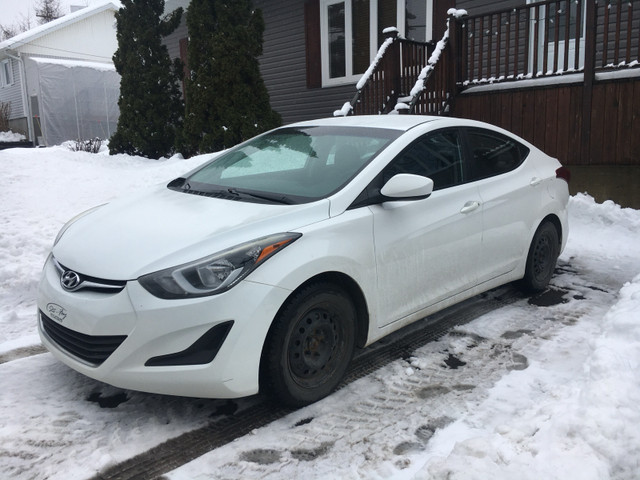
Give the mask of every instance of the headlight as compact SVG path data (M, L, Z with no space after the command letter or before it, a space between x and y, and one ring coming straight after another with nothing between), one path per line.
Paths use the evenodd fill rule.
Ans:
M265 237L239 245L208 257L186 264L142 276L138 280L145 289L155 296L165 299L176 299L200 297L221 293L231 288L269 258L299 238L302 234L296 233L282 233Z
M64 234L71 225L81 218L90 213L105 205L104 203L100 205L96 206L89 209L76 215L72 219L65 223L58 233L54 241L53 246L55 246L59 241Z

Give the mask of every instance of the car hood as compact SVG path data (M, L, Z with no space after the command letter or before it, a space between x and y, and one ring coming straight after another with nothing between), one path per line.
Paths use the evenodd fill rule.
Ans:
M116 280L131 280L145 274L189 262L250 240L276 233L294 231L299 228L328 218L330 201L326 199L311 203L298 205L280 205L253 203L200 196L174 191L164 187L150 192L110 203L80 218L67 229L53 249L53 255L63 266L93 277Z

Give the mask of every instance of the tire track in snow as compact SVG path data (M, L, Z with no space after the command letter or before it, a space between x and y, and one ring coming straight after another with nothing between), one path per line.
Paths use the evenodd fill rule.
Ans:
M31 345L33 346L22 347L11 350L4 353L0 354L0 364L2 364L15 360L45 353L47 352L46 348L42 345Z
M463 417L473 406L481 403L495 383L510 371L527 369L528 360L524 354L537 349L560 330L571 326L597 311L603 315L615 300L619 285L612 284L610 289L594 288L593 278L598 272L578 272L566 270L558 275L559 283L544 294L522 301L501 311L492 312L478 324L454 327L441 341L428 343L409 354L400 355L393 363L371 374L355 387L336 393L325 406L320 402L277 422L265 429L222 447L216 452L178 470L176 478L190 478L203 471L216 472L216 478L246 478L265 479L300 478L313 472L313 477L384 478L392 476L392 472L414 467L412 454L428 449L431 438L438 430ZM486 338L475 332L486 332ZM344 452L349 452L346 464ZM490 325L497 320L495 329Z
M221 420L171 439L139 455L108 468L94 476L91 480L124 480L140 478L156 478L232 441L285 416L295 410L275 405L264 398L259 403L236 416L228 415ZM413 351L441 337L453 328L471 321L502 306L508 305L524 297L514 286L505 286L469 299L406 327L359 352L339 389L369 375L387 364L403 358L408 358ZM317 456L330 447L330 441L322 442L313 449L300 449L293 453L301 458ZM334 425L333 429L353 429L353 422L371 422L366 407L363 415L346 419L340 427ZM392 404L404 401L396 396L391 399L371 399L381 404L375 408L395 408ZM249 459L268 462L270 451L246 452ZM333 438L340 432L334 431L326 438ZM316 441L328 435L316 434ZM357 427L366 431L364 424Z

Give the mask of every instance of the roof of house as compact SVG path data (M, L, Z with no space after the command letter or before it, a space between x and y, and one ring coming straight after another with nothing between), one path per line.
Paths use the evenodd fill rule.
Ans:
M23 45L27 44L47 34L51 33L96 14L106 10L111 10L116 11L122 6L118 0L111 0L102 3L86 7L52 21L39 26L17 35L0 43L0 51L5 50L18 48Z

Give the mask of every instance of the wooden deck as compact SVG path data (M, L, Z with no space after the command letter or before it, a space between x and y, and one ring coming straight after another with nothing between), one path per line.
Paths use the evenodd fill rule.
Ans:
M472 89L457 96L453 114L458 117L478 119L500 126L521 136L564 163L571 165L640 165L640 78L596 82L591 89L591 109L585 110L585 87L583 83L520 88L511 90L486 90L475 93ZM585 133L585 120L590 122Z
M447 44L421 95L411 101L411 113L445 115L483 120L513 131L568 165L640 165L640 0L596 2L591 0L545 0L519 7L472 16L450 17ZM434 48L399 39L390 46L368 82L352 102L354 114L387 113L393 109L397 99L407 95Z
M597 2L582 0L551 0L463 19L455 24L462 33L459 53L463 66L458 73L456 97L453 115L487 121L517 133L566 164L583 165L640 165L640 14L640 0ZM505 84L513 88L501 90Z

